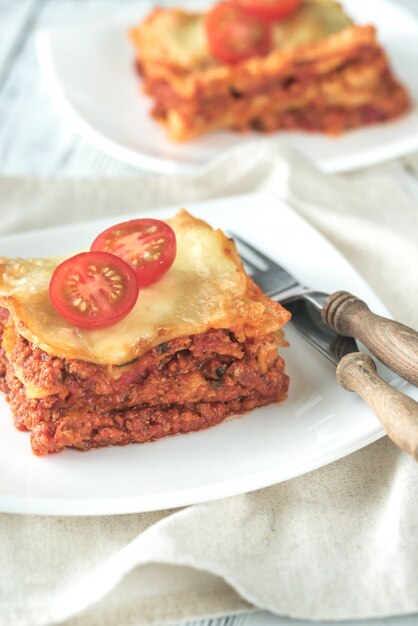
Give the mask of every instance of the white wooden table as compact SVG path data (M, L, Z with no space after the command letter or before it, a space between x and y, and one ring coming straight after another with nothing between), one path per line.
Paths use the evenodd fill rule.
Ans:
M138 4L142 0L0 0L0 175L30 176L63 175L122 175L143 174L126 165L117 162L86 144L64 125L60 117L51 104L40 79L34 47L34 34L39 28L89 20L105 11L116 10L123 4ZM273 616L266 613L254 613L188 623L187 626L309 626L312 622L292 620ZM338 622L338 626L418 626L418 615L357 622ZM418 0L395 0L414 12L418 17ZM414 181L415 192L418 200L418 182ZM160 5L170 1L159 1Z

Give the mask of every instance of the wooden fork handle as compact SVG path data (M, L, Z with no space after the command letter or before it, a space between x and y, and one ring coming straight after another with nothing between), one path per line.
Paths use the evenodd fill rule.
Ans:
M418 387L418 332L402 324L374 314L363 301L347 292L342 291L331 294L327 299L322 310L322 317L325 323L340 334L358 339L384 364L403 378Z
M356 392L373 409L387 434L395 444L409 454L418 462L418 403L389 385L378 376L374 362L368 355L361 353L351 353L342 358L336 370L338 382L347 390Z

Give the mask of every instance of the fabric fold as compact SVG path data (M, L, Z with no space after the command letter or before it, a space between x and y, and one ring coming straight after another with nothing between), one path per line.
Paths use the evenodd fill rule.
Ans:
M312 473L257 492L173 511L95 518L67 518L0 515L0 626L45 626L62 622L69 626L147 626L259 608L300 619L352 619L418 612L418 469L413 461L385 439ZM135 178L79 179L0 179L0 235L108 216L151 211L155 208L172 205L179 207L200 200L257 191L275 195L308 220L349 259L399 320L418 327L416 296L418 292L418 215L411 188L416 156L406 163L406 168L399 162L348 175L328 176L320 172L302 156L276 143L261 140L221 155L190 178L139 175Z

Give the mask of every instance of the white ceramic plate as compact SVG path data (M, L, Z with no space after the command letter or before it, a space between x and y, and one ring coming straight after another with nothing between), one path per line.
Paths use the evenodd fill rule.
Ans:
M138 167L169 173L190 173L223 150L260 137L254 134L238 135L231 132L216 132L187 144L173 144L166 139L164 129L149 117L151 101L138 90L140 81L134 69L133 52L126 36L126 30L150 10L150 3L143 1L126 11L119 8L99 18L93 23L40 32L37 41L38 54L45 83L51 96L69 125L87 141L106 153L122 161ZM268 141L278 140L299 149L326 171L339 172L358 168L406 154L418 149L418 113L416 109L400 120L383 125L353 131L336 138L298 132L287 133L281 132L264 139ZM380 38L400 79L407 85L415 102L418 102L418 23L413 16L394 4L381 0L343 0L347 12L359 23L372 23L377 26ZM187 0L182 1L182 5L187 7Z
M348 393L338 386L333 365L300 339L289 325L286 334L291 346L283 351L291 381L289 397L284 403L262 408L202 432L165 439L149 444L97 450L83 453L70 449L53 456L38 458L31 455L28 434L15 430L5 399L0 398L0 511L69 515L112 514L161 509L216 499L264 487L304 473L333 461L381 437L382 432L371 411L356 395ZM386 309L364 281L332 246L291 210L269 196L251 195L188 206L192 213L209 221L213 226L233 230L262 249L307 283L324 290L348 289L364 298L377 313L387 314ZM65 254L88 246L98 232L116 221L107 219L100 221L6 237L0 240L1 253L6 256L44 256ZM175 209L152 213L158 216L172 215ZM393 374L391 380L401 383Z

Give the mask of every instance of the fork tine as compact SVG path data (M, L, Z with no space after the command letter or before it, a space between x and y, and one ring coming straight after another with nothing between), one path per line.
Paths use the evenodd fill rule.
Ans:
M255 257L257 257L263 261L267 268L274 268L283 269L270 258L263 254L260 250L255 248L250 244L246 241L239 237L235 234L231 232L231 236L240 244L245 247L253 253ZM242 255L245 261L248 265L252 265L247 261L249 260ZM259 270L259 268L256 269Z
M240 246L239 252L244 264L253 270L252 277L261 289L268 295L283 293L294 287L301 286L298 280L283 267L257 249L246 241L234 234L230 233ZM254 261L248 258L250 253ZM245 247L248 251L245 255ZM260 266L255 265L258 261Z

